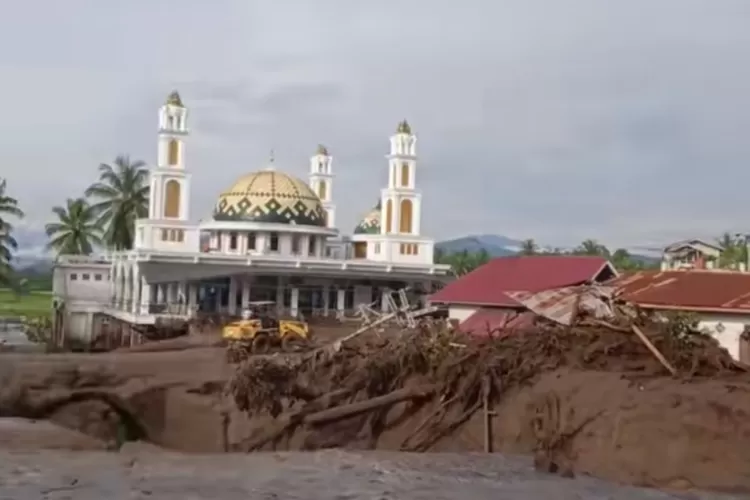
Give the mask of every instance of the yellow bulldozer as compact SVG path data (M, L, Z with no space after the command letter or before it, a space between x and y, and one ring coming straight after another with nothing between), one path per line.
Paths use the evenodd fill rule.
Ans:
M243 319L229 323L222 328L222 338L227 344L227 360L231 363L239 362L245 359L251 354L266 354L276 347L280 347L285 352L298 352L304 350L310 345L311 337L309 326L306 322L295 319L281 319L276 316L275 305L274 301L260 301L248 303L248 308L243 311Z

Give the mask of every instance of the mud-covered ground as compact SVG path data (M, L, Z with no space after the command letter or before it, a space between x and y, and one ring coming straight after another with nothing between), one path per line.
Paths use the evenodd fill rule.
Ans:
M302 453L268 453L244 455L188 455L130 450L126 447L121 453L82 452L0 452L0 498L18 500L56 499L97 500L104 498L116 498L174 500L201 499L244 500L249 499L351 500L358 499L404 500L454 500L458 498L532 500L547 498L592 500L597 499L622 500L679 498L688 499L716 499L743 498L728 495L691 493L672 493L615 485L587 477L567 479L535 472L528 459L481 454L418 454L330 451Z
M104 354L3 354L0 358L0 416L8 417L35 410L39 422L0 419L0 498L101 498L106 495L139 498L245 498L340 498L458 498L458 494L475 498L670 498L666 493L615 486L614 482L681 492L679 498L723 498L717 495L692 496L694 491L707 490L749 494L750 485L750 378L745 374L685 379L602 370L581 370L563 366L538 375L532 382L509 390L494 408L492 443L495 454L475 454L483 450L484 427L479 413L450 435L436 441L426 454L395 453L430 409L380 434L375 451L353 451L361 446L354 438L346 446L349 451L293 452L305 448L299 435L276 445L289 453L223 454L224 449L240 446L253 430L274 424L271 417L252 419L229 404L222 390L237 368L226 363L224 349L214 346L217 339L205 335ZM528 433L529 407L538 397L554 394L562 413L577 421L596 415L569 443L575 480L534 472L529 459L506 458L533 453L536 440ZM134 430L108 404L90 399L56 404L59 397L91 390L113 394L137 416L142 436L127 435ZM125 444L119 453L106 452L137 436L157 446Z

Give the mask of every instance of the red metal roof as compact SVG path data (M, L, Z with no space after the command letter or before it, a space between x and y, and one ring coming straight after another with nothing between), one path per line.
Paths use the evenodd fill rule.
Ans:
M521 307L520 303L508 296L505 292L512 291L534 292L580 284L593 280L599 276L605 268L609 268L612 274L617 275L615 271L606 259L600 257L578 256L530 256L526 257L504 257L495 259L449 284L429 298L432 302L503 307Z
M750 273L744 272L690 269L677 271L643 271L617 278L608 283L617 287L617 292L621 298L647 308L693 311L739 312L744 313L750 312Z
M515 329L521 329L533 325L535 317L534 313L526 312L519 313L513 310L497 308L480 308L462 322L459 326L460 331L473 336L483 337L491 335L498 336L505 336Z

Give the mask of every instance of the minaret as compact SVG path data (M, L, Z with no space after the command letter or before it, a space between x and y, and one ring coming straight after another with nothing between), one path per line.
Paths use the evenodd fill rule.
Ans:
M326 213L326 222L328 228L335 228L335 205L332 201L332 187L333 175L331 165L333 160L326 147L322 145L318 145L316 152L310 159L310 166L309 183L311 188L318 196Z
M390 137L390 154L386 156L389 161L388 187L381 191L381 234L388 235L405 235L418 236L420 232L421 208L421 194L415 189L416 169L416 137L412 132L410 125L405 120L398 124L396 134Z
M178 93L173 91L159 111L158 147L156 168L152 169L150 179L150 192L149 219L156 220L172 220L187 221L189 217L190 174L186 172L184 163L185 141L188 135L187 120L187 111Z

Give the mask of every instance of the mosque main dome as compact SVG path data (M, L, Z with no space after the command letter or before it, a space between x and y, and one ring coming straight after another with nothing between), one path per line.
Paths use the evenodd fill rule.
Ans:
M213 218L218 221L237 221L300 225L326 227L326 215L319 198L305 182L295 177L275 170L270 169L251 173L242 177L229 189L220 195L215 206Z

